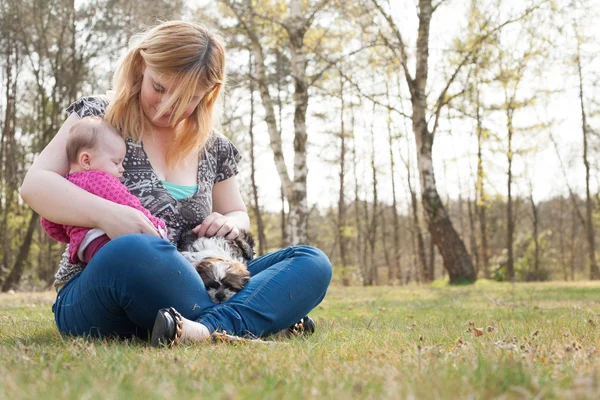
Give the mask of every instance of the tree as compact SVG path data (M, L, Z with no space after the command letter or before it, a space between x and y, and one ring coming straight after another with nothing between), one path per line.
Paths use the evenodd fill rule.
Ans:
M259 203L258 187L256 183L256 179L255 156L254 152L255 148L254 137L254 119L255 115L254 102L254 86L253 82L254 78L252 74L252 57L250 52L248 69L249 71L250 110L249 134L250 140L250 146L251 180L253 206L257 224L259 249L258 252L259 255L265 254L267 248L268 248L262 214Z
M590 127L588 123L588 119L585 106L584 83L582 68L581 52L582 38L578 28L577 19L573 25L577 47L577 52L575 61L577 72L579 91L579 97L581 116L581 124L583 140L583 153L582 157L585 168L586 196L586 235L588 243L588 252L590 268L590 280L596 280L600 279L600 270L596 260L595 247L595 230L593 220L593 203L590 187L591 171L589 156Z
M344 286L349 286L350 282L348 271L347 253L348 227L346 219L347 209L345 198L345 186L346 166L345 162L346 156L346 133L344 121L345 114L344 87L344 79L340 74L340 100L341 104L340 111L340 155L339 184L337 226L338 240L340 255L342 275L342 282Z

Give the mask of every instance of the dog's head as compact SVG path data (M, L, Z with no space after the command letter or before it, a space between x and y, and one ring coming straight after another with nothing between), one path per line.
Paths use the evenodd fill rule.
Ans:
M247 268L243 263L222 257L209 257L204 259L195 267L203 281L209 295L214 303L222 303L226 301L242 289L250 279L250 275Z
M228 250L231 254L232 257L242 260L242 259L247 262L253 259L255 254L254 249L255 244L253 238L249 232L241 229L239 236L232 240L220 239L226 241L228 246ZM194 246L197 241L202 239L197 236L191 229L182 233L178 242L177 247L180 252L190 252L199 251L194 247L202 248L206 246Z

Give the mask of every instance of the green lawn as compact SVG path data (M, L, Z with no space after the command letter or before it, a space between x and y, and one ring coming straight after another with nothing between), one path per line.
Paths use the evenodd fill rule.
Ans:
M318 333L307 339L297 338L278 342L272 345L213 345L207 343L163 349L150 348L140 341L104 341L61 337L55 328L51 309L53 293L0 294L0 398L154 399L171 398L343 398L497 398L510 399L533 398L600 398L600 283L586 283L502 284L482 281L471 287L416 287L332 288L323 304L311 314L317 322Z

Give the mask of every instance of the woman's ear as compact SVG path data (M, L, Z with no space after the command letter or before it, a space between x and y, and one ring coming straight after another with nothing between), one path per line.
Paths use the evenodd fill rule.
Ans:
M91 156L88 151L83 151L79 154L78 159L78 163L81 168L87 171L91 169Z

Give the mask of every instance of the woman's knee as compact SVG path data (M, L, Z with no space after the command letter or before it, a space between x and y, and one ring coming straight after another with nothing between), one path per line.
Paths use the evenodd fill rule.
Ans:
M332 266L330 261L326 254L321 250L315 247L303 245L294 246L295 256L303 257L304 261L301 266L311 278L313 280L313 284L322 284L326 287L329 286L332 276Z

